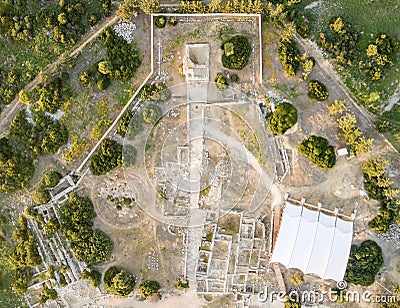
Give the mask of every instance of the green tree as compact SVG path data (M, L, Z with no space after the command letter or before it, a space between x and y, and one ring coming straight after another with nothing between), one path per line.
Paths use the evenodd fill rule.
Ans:
M346 271L344 278L348 283L352 283L364 286L368 286L373 284L376 275L379 271L384 262L383 258L382 251L378 244L371 240L367 240L358 245L352 245Z
M161 8L160 4L160 0L141 0L139 5L141 10L146 14L150 15L151 14L160 12Z
M365 175L366 174L369 178L378 177L379 177L385 173L385 169L389 166L389 161L387 160L382 159L382 158L383 157L379 156L378 157L369 159L363 162L362 165L362 169Z
M223 66L230 69L241 70L247 65L250 57L251 51L252 50L247 38L243 36L237 35L223 43L222 48L224 51L222 54L222 62Z
M164 28L165 28L167 22L167 18L164 16L155 16L154 18L154 22L156 27L161 29Z
M97 83L97 86L100 91L104 91L105 90L109 87L110 83L110 79L105 75L104 75L102 76L101 76Z
M84 262L88 265L98 264L107 260L111 257L111 252L113 248L113 243L110 237L104 232L98 229L92 229L93 225L92 219L96 216L93 206L93 204L89 198L79 196L74 194L70 196L68 203L62 204L60 220L61 226L61 232L70 242L71 250L79 262Z
M123 158L123 164L125 167L129 167L134 166L134 165L136 161L137 152L136 148L130 145L125 145L123 149L123 155L122 160Z
M329 113L332 115L342 114L347 108L347 105L345 101L343 100L334 100L332 104L327 106Z
M99 271L95 270L92 269L90 272L86 269L82 272L82 279L89 280L94 288L98 287L100 285L101 281L101 274Z
M107 75L112 78L125 81L131 79L134 75L141 62L139 55L136 49L134 44L127 43L124 39L117 35L112 27L107 27L100 36L100 38L103 42L103 46L106 51L108 60L111 64L113 68L111 74ZM127 1L130 2L131 0Z
M285 133L289 129L295 125L297 121L297 110L292 104L285 102L276 104L275 111L271 114L267 116L268 125L271 132L275 135L280 135Z
M22 268L27 267L32 267L40 265L42 261L41 257L38 251L36 239L28 227L27 220L21 214L19 217L19 225L14 231L12 235L13 239L17 242L17 244L10 258L13 264Z
M59 230L60 226L60 225L57 219L51 219L47 221L44 226L44 231L45 229L46 234L51 235L55 233Z
M133 140L143 129L143 120L142 113L139 112L134 114L131 120L126 134L126 138L129 140Z
M124 270L119 270L114 267L110 267L105 273L104 278L104 282L105 288L107 292L115 295L121 297L125 297L129 295L133 291L136 281L135 277Z
M48 203L51 199L51 198L49 190L42 186L33 191L32 195L33 201L37 204L43 204Z
M279 43L277 51L278 51L278 56L281 63L287 76L294 77L299 69L300 63L300 54L296 44L294 40L290 39L281 39Z
M318 167L326 170L330 169L334 166L336 161L336 157L334 149L328 142L325 138L316 136L311 136L301 142L298 146L298 150L300 154L310 159L310 161Z
M120 3L118 10L117 9L117 14L122 20L127 21L131 19L132 17L136 17L138 12L139 5L139 1L137 0L125 0L121 5Z
M112 66L111 62L107 61L100 61L98 64L98 70L101 74L106 75L111 74L112 70Z
M223 75L222 73L217 73L217 78L216 76L215 82L217 83L217 87L219 90L223 90L227 89L227 83L226 79Z
M122 146L117 142L113 140L109 139L105 139L100 146L98 153L92 156L90 162L90 169L94 175L101 175L106 173L122 165Z
M316 99L320 101L325 101L328 97L329 94L324 84L316 80L313 80L308 83L308 97Z
M25 90L21 90L19 93L19 98L20 102L24 103L25 104L31 104L34 98L32 92L27 91Z
M45 186L49 188L53 188L54 187L58 184L62 177L62 175L56 171L54 170L50 170L52 171L46 172L43 176L43 181Z
M152 294L157 292L160 288L160 284L156 281L152 281L148 280L140 284L138 291L141 296L145 299Z

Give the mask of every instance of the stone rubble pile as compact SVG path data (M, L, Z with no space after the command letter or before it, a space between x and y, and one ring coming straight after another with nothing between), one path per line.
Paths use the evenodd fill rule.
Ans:
M117 35L121 37L128 43L132 43L134 38L133 33L136 29L136 25L134 23L130 22L123 22L119 23L114 26L114 30Z
M397 224L394 224L390 225L388 232L382 234L378 234L378 237L379 239L388 241L392 243L396 249L400 249L400 226Z

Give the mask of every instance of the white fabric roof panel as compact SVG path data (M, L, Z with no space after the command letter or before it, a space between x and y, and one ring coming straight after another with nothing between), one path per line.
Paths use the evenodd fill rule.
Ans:
M288 267L291 268L302 268L306 269L309 262L309 259L312 251L317 228L318 224L318 216L319 212L310 210L304 207L302 213L302 218L300 222L300 225L298 230L297 237ZM307 234L307 237L300 235Z
M327 215L321 212L319 216L319 221L315 238L313 243L320 243L317 245L313 245L313 249L309 259L308 265L304 273L312 273L318 275L321 273L324 273L328 263L333 240L334 236L335 230L336 217Z
M335 236L332 247L328 264L325 272L324 279L332 279L336 281L342 281L346 270L348 258L350 252L352 239L353 223L348 221L337 219L335 232ZM348 256L345 258L341 257L343 256Z
M278 262L282 264L286 267L288 267L293 249L295 244L297 231L301 218L301 213L302 207L296 206L286 206L284 210L280 231L279 230L279 235L282 234L282 236L278 236L278 238L275 244L275 249L276 253L274 253L270 262Z
M313 273L324 279L332 279L336 281L341 281L344 277L351 245L353 230L353 221L345 221L335 216L330 216L320 212L312 210L286 202L279 233L274 248L270 263L280 263L288 268L297 268L301 270L305 273Z

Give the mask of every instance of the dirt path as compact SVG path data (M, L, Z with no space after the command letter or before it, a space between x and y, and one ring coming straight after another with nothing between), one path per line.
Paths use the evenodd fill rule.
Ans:
M348 100L352 105L353 107L357 109L360 114L365 118L370 127L373 127L376 117L371 114L361 106L357 104L355 96L351 93L340 77L338 75L335 70L331 64L328 60L324 58L320 51L308 41L296 34L294 38L303 49L308 52L309 55L313 57L328 77L335 81L336 84L340 91L346 94ZM397 150L387 139L383 134L379 133L383 140L397 153Z
M294 37L298 43L304 50L318 62L321 67L329 77L333 79L341 89L347 96L349 100L367 120L371 124L373 124L373 120L371 115L365 110L357 104L354 95L348 90L347 86L343 83L342 79L338 76L332 65L330 64L328 60L324 58L322 54L308 41L296 34Z
M66 59L71 58L79 54L86 46L100 35L105 28L111 25L117 21L120 18L114 14L110 17L106 18L100 23L91 31L84 36L79 44L75 49L71 51L67 51L60 55L57 60L50 64L43 72L45 74L50 74L54 72L59 65L63 63ZM17 96L3 111L0 116L0 134L4 133L8 128L11 121L18 112L23 108L24 104L20 103ZM36 87L40 82L39 74L34 79L23 88L25 90L30 91Z

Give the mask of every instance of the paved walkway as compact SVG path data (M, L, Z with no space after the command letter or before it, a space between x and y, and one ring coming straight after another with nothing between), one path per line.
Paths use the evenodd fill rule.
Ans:
M186 247L187 251L186 262L186 275L187 279L191 282L196 282L196 269L199 256L199 249L201 244L202 236L202 231L206 216L206 212L200 209L192 208L190 214L190 226L187 232L187 240Z

